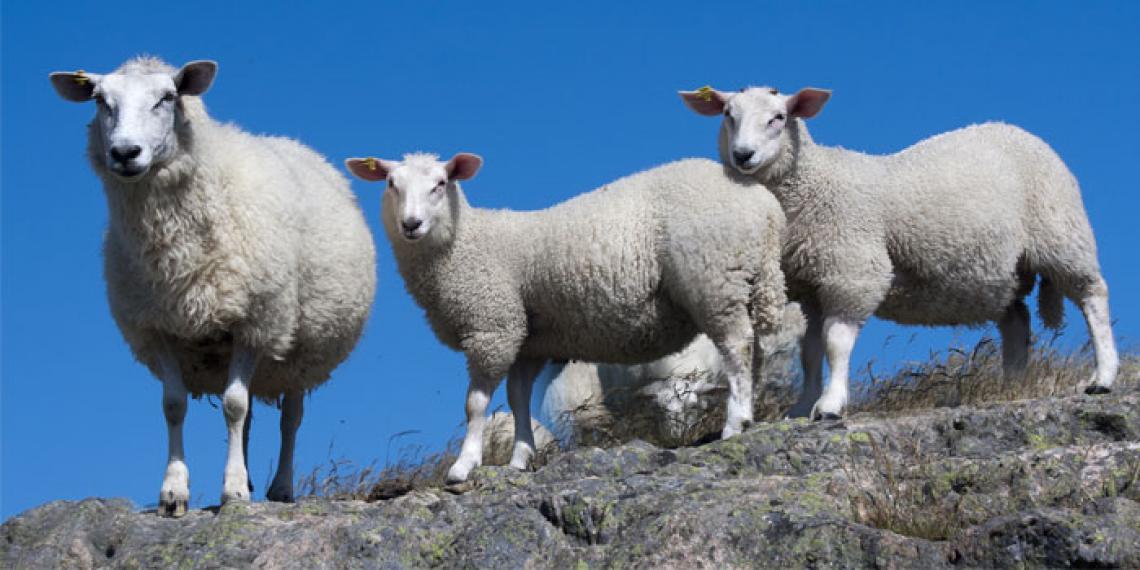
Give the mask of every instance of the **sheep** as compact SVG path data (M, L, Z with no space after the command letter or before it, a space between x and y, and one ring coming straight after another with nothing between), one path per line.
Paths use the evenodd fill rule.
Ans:
M514 418L509 412L495 412L488 420L483 432L482 459L482 465L499 466L510 463L513 451L514 429ZM534 435L536 451L540 451L549 447L555 447L557 443L553 435L544 425L532 418L531 427Z
M713 340L725 361L730 386L723 438L739 433L751 420L752 347L755 336L768 334L778 326L786 299L779 264L780 238L784 222L778 203L761 185L706 159L679 161L627 177L549 209L535 212L495 211L470 207L458 183L474 176L483 163L479 156L460 152L445 163L432 154L409 154L401 162L359 157L345 161L350 172L367 181L387 180L380 214L400 272L411 295L423 309L440 342L465 354L470 380L466 401L467 429L459 457L447 473L451 482L463 481L479 462L486 404L501 378L507 374L508 402L516 423L511 467L524 469L534 451L529 405L533 380L547 360L582 360L635 364L676 352L702 331Z
M1095 242L1076 180L1053 150L1039 138L1009 124L987 123L939 134L892 155L874 156L814 143L803 120L816 116L831 95L829 91L807 88L789 96L767 86L729 93L707 88L680 93L687 106L701 115L724 115L718 140L721 162L765 184L778 198L789 220L784 252L784 268L791 298L801 300L809 325L801 347L806 389L793 412L818 418L839 418L847 402L850 352L863 323L873 315L903 324L977 326L995 320L1002 340L1004 373L1012 380L1025 370L1030 342L1030 315L1024 300L1039 279L1039 312L1046 327L1057 329L1062 321L1064 296L1082 309L1095 347L1097 368L1085 391L1092 394L1109 392L1120 367L1110 325L1107 287L1098 265ZM829 385L821 395L823 350L830 366Z
M177 70L155 58L139 57L104 75L75 72L54 72L49 78L60 96L72 102L96 101L98 112L88 128L88 159L103 184L110 220L104 241L105 274L110 311L133 355L163 383L162 405L168 429L169 455L159 501L159 515L178 517L187 513L190 474L183 457L182 430L188 395L220 394L229 437L221 502L247 501L251 492L245 458L251 398L281 402L281 459L266 498L276 501L293 500L293 451L306 393L324 382L355 346L371 308L375 287L375 258L372 238L346 178L313 151L290 139L254 136L210 118L200 98L215 80L216 62L194 61Z
M714 421L723 415L723 393L726 387L721 356L712 342L706 335L698 335L694 341L680 352L645 364L625 365L572 362L543 374L537 380L539 416L563 444L608 443L636 438L671 447L692 444L704 437ZM792 365L800 338L804 331L804 319L798 304L790 302L785 308L778 334L764 337L759 347L763 365L756 374L754 412L760 418L777 419L789 402L795 371Z

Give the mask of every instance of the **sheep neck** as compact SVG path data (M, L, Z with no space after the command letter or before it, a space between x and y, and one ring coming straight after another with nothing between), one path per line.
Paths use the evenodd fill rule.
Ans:
M780 203L786 214L791 218L804 206L809 197L804 189L809 186L802 181L815 178L820 174L814 166L814 157L816 146L806 126L801 119L796 118L788 124L782 142L782 148L780 154L773 163L756 172L755 177L770 190Z

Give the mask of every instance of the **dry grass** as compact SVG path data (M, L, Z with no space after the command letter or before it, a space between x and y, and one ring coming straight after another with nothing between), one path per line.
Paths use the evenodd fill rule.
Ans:
M452 439L443 451L425 454L423 446L409 446L400 449L395 463L387 463L383 468L377 468L375 461L364 466L344 458L333 459L330 446L330 457L325 464L315 466L308 474L301 476L297 483L299 496L316 496L336 499L383 500L400 496L414 490L444 487L447 471L458 455L459 439ZM390 440L400 436L406 434L395 434Z
M986 335L971 348L953 347L944 352L934 352L927 361L911 364L889 375L877 376L867 366L867 380L853 383L854 393L850 411L885 413L940 407L952 407L1077 394L1082 385L1091 378L1096 364L1089 344L1073 352L1060 347L1060 334L1031 346L1028 366L1023 376L1017 379L1006 380L1003 376L1000 342ZM1118 382L1126 386L1136 381L1137 357L1125 353Z
M927 483L936 476L931 472L932 458L923 452L916 441L905 463L910 466L907 473L900 473L900 468L882 448L874 436L869 436L873 462L866 463L853 460L842 466L848 480L861 482L862 490L851 495L850 502L853 515L857 522L878 528L887 529L902 535L936 541L947 540L969 525L964 521L956 503L947 503L934 497Z

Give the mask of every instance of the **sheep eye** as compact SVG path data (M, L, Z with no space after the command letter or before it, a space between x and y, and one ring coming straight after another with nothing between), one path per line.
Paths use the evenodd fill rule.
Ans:
M785 115L782 113L778 113L774 116L774 120L781 121L785 120Z
M171 92L167 93L154 105L154 109L156 109L162 105L163 103L167 103L173 101L175 97L174 93Z
M438 193L440 192L444 189L445 185L445 181L441 181L433 188L432 193Z

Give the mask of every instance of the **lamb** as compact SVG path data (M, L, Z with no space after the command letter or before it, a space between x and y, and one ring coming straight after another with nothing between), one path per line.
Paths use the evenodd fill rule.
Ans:
M670 447L692 444L704 438L723 413L723 394L727 386L720 354L708 336L698 335L693 342L679 352L645 364L624 365L571 362L556 370L539 376L535 386L539 391L539 416L563 444L611 443L635 438ZM798 303L789 303L785 308L778 334L762 337L759 347L762 365L755 375L753 411L757 418L779 418L790 399L796 370L792 367L799 340L804 331L804 319Z
M282 436L279 465L266 497L277 502L293 500L293 451L306 393L324 382L355 346L370 311L375 289L374 248L370 233L345 177L316 153L293 140L249 135L236 127L212 121L199 97L211 86L218 66L212 61L194 61L177 70L155 58L140 57L105 75L71 72L51 73L51 82L60 96L76 103L94 99L98 110L88 129L88 159L103 183L110 217L104 242L105 274L110 310L134 356L163 382L163 409L168 428L169 456L159 499L159 515L179 517L187 513L190 476L184 459L182 429L189 394L221 394L229 440L221 502L248 500L251 489L245 459L251 397L270 402L280 399Z
M508 412L495 412L488 420L484 429L482 443L482 465L499 466L509 464L512 457L514 436L514 422L513 415ZM557 447L557 442L552 433L548 431L546 427L532 417L531 426L535 441L536 451L540 451L548 447Z
M862 324L872 315L904 324L935 325L979 325L996 320L1003 344L1003 368L1007 377L1016 378L1026 367L1030 337L1029 312L1024 300L1039 279L1039 311L1046 327L1058 328L1062 321L1064 296L1082 309L1095 347L1097 367L1085 390L1093 394L1109 392L1120 367L1110 325L1107 287L1100 272L1093 233L1085 213L1077 181L1053 150L1042 140L1014 126L998 123L976 125L935 136L895 154L879 157L814 143L803 121L818 114L831 92L808 87L791 96L766 87L727 93L708 88L679 94L691 109L702 115L724 115L719 140L721 162L765 184L778 198L789 220L783 262L790 296L801 301L809 326L801 346L806 389L794 412L818 418L838 418L848 400L847 378L851 351ZM821 396L822 358L825 349L830 367L829 384Z
M633 175L546 210L534 212L494 211L470 207L457 181L473 178L483 162L478 156L461 152L445 162L430 154L409 154L401 162L362 157L345 161L350 172L367 181L387 180L381 215L400 273L441 343L466 355L470 378L466 401L467 429L459 457L449 470L448 480L462 482L480 461L486 405L502 376L507 375L508 404L515 417L515 443L510 466L525 469L535 447L531 431L529 405L533 380L546 361L575 359L629 364L648 361L678 351L700 333L708 334L724 358L730 386L724 438L740 432L751 420L751 370L754 338L777 328L786 301L778 257L784 218L777 202L761 185L708 160L684 160Z

